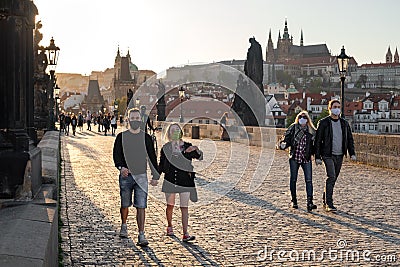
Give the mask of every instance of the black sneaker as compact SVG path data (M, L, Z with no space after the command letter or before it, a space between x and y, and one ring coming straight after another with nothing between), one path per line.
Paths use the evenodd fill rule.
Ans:
M337 208L332 205L326 205L326 211L331 212L336 212L337 210Z
M296 201L292 201L291 203L291 207L295 209L298 209L298 205Z
M317 206L311 202L309 203L307 203L307 208L308 212L310 212L314 209L317 209Z

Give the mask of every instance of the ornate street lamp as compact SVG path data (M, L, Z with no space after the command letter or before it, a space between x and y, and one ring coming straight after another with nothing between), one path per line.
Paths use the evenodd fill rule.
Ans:
M140 99L138 97L135 101L135 107L138 108L139 108L140 103Z
M342 118L346 117L345 116L344 111L345 103L344 88L344 84L346 77L346 73L348 68L348 64L350 59L345 53L345 50L344 45L341 50L341 54L338 56L337 57L338 69L339 69L341 84L341 110Z
M59 93L60 95L60 89L57 83L54 89L54 94L56 102L55 103L55 121L59 120L58 119L58 114L59 116L58 110L59 112L58 108L60 103Z
M53 97L55 82L55 74L54 76L56 66L57 64L59 52L60 48L56 46L53 37L52 37L50 41L50 45L49 46L45 48L46 53L48 62L48 66L50 74L50 82L49 87L47 91L49 103L48 107L49 111L48 110L49 115L48 122L48 130L55 130L54 109L54 97Z
M182 105L183 100L185 96L185 90L182 85L177 93L179 93L180 103L180 117L179 122L182 123L184 122L183 116Z

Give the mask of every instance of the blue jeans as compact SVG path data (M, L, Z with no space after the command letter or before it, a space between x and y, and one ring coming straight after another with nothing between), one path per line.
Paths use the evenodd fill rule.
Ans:
M323 160L325 165L327 176L324 193L324 201L328 206L332 206L333 204L333 192L335 184L340 172L343 160L343 155L332 155L332 157L322 157Z
M133 204L135 208L147 208L148 181L146 172L145 174L140 174L134 175L130 174L126 177L119 176L120 193L121 201L121 207L124 208L130 207L132 204L132 193L134 198Z
M292 199L292 200L296 200L297 196L296 191L296 184L298 176L298 171L300 166L302 167L304 174L306 185L306 189L307 197L308 199L312 199L313 195L312 174L312 163L311 161L307 163L299 163L297 162L293 159L289 159L290 171L290 188Z

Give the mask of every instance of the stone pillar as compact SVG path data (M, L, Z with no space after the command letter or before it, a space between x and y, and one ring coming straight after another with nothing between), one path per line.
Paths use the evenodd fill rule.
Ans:
M33 127L33 33L35 17L38 12L36 7L31 0L1 0L0 6L0 102L0 196L5 197L14 197L17 187L23 183L23 173L21 177L20 168L24 169L30 158L33 164L32 168L36 168L34 172L38 174L37 168L41 169L40 160L40 150L32 145L32 141L29 137L28 133L35 139L35 132ZM40 177L35 177L35 179L40 179Z

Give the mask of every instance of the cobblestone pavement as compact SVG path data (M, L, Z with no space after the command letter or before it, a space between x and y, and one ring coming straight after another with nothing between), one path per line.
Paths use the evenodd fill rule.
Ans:
M166 220L161 185L150 189L145 230L150 243L147 248L141 248L136 245L137 240L135 214L134 208L130 209L128 224L130 238L122 239L117 236L120 228L118 173L112 162L112 149L114 137L85 131L74 136L62 136L61 216L63 223L61 232L64 266L273 266L400 266L400 196L400 172L345 161L335 189L335 204L340 211L336 213L327 213L321 209L321 198L325 176L324 167L313 165L314 196L318 209L311 214L306 211L306 202L304 178L300 171L298 182L299 210L291 210L290 205L288 157L285 151L268 151L263 157L274 161L268 173L268 168L256 172L261 148L219 141L201 140L190 140L205 152L204 161L195 164L199 171L197 181L200 201L190 209L190 233L196 235L196 241L190 244L181 242L180 212L178 208L174 209L175 237L165 237ZM254 180L260 185L256 188L251 186Z

